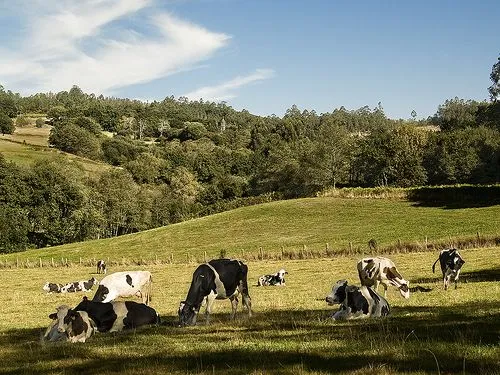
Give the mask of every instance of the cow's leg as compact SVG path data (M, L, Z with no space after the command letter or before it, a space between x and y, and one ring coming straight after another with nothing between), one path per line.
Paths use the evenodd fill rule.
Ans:
M235 296L233 296L229 298L232 306L231 319L232 320L234 320L237 310L237 307L239 302L237 297Z
M206 298L205 321L206 322L204 323L209 324L209 317L211 313L212 309L212 306L216 298L216 294L212 292L206 297Z
M248 312L248 316L250 317L252 316L251 303L251 299L249 295L247 294L242 293L242 299L243 307L244 305L246 309L247 307Z
M444 290L447 290L448 286L448 278L446 275L443 279Z

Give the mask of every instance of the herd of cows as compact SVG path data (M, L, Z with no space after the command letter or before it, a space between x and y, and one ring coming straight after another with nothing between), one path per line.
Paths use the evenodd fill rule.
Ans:
M100 282L92 300L86 297L74 308L64 305L57 307L56 312L49 315L52 320L43 337L44 341L57 341L84 342L96 332L115 332L147 325L160 324L161 320L159 314L150 306L152 286L152 274L148 271L123 271L105 276ZM362 258L357 265L361 286L348 285L347 280L338 280L325 300L330 305L339 304L340 308L331 316L336 320L340 320L388 316L390 312L390 306L387 300L387 289L389 285L396 287L404 298L410 298L410 291L431 291L421 287L411 288L390 259L382 257ZM194 325L201 306L206 303L205 322L208 323L213 303L217 299L229 299L232 307L231 320L235 317L240 295L249 317L253 316L247 280L248 268L242 261L227 259L215 259L198 266L193 274L191 283L185 300L180 302L178 313L180 326ZM432 268L434 273L436 262L440 262L443 278L444 290L448 288L452 280L456 289L461 267L465 262L456 249L447 249L441 251ZM88 291L98 282L94 277L89 280L69 283L65 285L53 283L46 283L43 288L48 293L64 293L80 291ZM285 269L281 269L276 274L264 275L258 278L257 286L285 286ZM131 301L116 301L117 298L135 296L142 298L142 303ZM106 266L104 261L98 261L97 273L106 274ZM378 294L378 287L381 283L384 288L384 296Z

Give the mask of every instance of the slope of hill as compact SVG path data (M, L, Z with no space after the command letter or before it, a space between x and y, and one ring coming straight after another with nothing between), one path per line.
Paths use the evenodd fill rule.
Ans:
M359 252L369 252L368 241L374 238L381 248L400 242L425 243L426 237L429 242L439 241L451 244L458 238L500 234L500 205L485 207L449 209L417 206L411 202L399 200L388 200L350 199L322 197L273 202L242 208L147 231L110 239L89 241L1 256L0 261L14 261L16 257L48 260L53 257L58 261L63 257L75 262L80 259L103 258L113 261L154 260L166 261L173 257L175 263L203 259L205 252L209 258L219 256L222 249L230 257L256 256L261 251L276 254L282 251L299 251L305 247L309 250L323 250L327 243L334 253L350 247Z

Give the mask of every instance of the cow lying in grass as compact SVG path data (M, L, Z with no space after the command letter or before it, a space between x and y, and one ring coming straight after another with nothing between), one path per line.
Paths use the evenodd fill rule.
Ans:
M49 318L53 320L47 329L43 337L44 341L68 341L72 343L79 342L84 342L94 334L94 324L86 312L74 310L65 305L62 305L57 308L55 313L50 314Z
M350 286L346 280L339 280L333 287L331 293L326 297L326 301L329 305L340 304L340 309L332 315L334 320L345 320L387 316L390 312L390 307L388 301L369 287L363 286L359 287L355 286Z
M257 286L285 286L285 280L284 275L289 273L284 269L280 269L277 273L273 274L265 275L260 276L258 280Z
M88 300L85 296L82 301L73 309L86 312L93 321L96 327L99 332L114 332L121 331L125 329L130 329L137 328L144 325L160 324L160 318L157 312L152 308L144 304L130 301L97 302Z

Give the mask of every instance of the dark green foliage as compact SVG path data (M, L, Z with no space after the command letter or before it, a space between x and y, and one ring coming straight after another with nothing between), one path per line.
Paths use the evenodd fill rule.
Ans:
M100 159L101 148L100 139L93 133L81 127L74 123L61 123L52 128L49 139L49 143L60 150L81 156L96 160Z
M497 100L500 95L500 57L498 57L498 61L493 65L492 70L490 75L490 79L492 82L492 84L488 89L490 95L490 99L494 102L498 101Z
M140 147L134 144L134 142L125 138L121 137L115 137L110 139L106 139L103 141L101 146L104 160L110 164L115 166L119 166L124 164L129 161L135 160L135 159L141 151Z
M5 114L0 112L0 131L2 135L7 134L11 134L14 132L15 128L14 124L12 120L9 116Z

